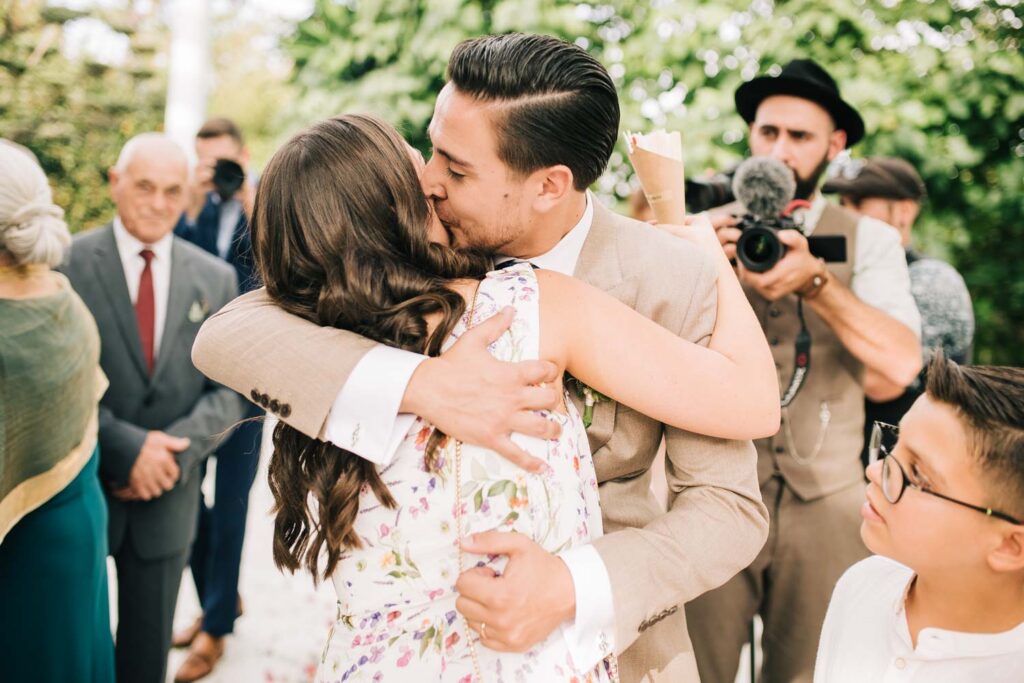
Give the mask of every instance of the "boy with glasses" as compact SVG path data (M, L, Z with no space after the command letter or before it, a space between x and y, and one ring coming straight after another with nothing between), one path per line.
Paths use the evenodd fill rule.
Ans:
M870 442L869 482L862 511L861 536L875 555L851 567L838 582L823 626L814 681L926 681L936 683L959 681L1020 682L1024 676L1024 368L962 367L939 354L929 365L926 390L897 427L876 423Z

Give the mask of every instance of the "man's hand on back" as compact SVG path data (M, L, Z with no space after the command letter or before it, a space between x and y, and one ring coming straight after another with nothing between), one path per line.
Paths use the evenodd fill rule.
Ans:
M559 393L551 386L539 386L558 380L559 369L552 363L540 360L511 363L495 360L487 347L507 330L514 317L513 309L509 307L468 331L446 352L422 362L412 376L401 404L401 411L419 415L433 424L446 434L463 441L494 450L512 462L530 471L539 471L544 464L520 448L509 438L512 432L546 439L557 438L560 425L539 415L534 411L555 409L559 404Z
M471 628L481 634L483 644L493 650L508 652L525 652L548 637L561 623L574 621L576 612L575 590L572 575L564 562L524 535L513 532L492 531L475 534L462 542L463 551L483 555L505 555L509 560L500 577L489 567L474 567L462 573L456 583L457 597L456 608L467 620Z

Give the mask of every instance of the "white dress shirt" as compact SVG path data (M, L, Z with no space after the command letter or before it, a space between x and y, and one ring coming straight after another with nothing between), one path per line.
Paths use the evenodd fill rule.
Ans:
M325 435L327 440L379 465L388 464L415 419L414 415L398 413L398 409L411 376L425 356L379 345L369 351L354 368L333 405L327 420ZM583 545L559 554L569 569L573 579L576 597L576 619L562 628L577 668L586 670L614 651L615 622L610 578L598 552L590 545ZM538 267L571 276L575 271L579 257L593 221L593 197L587 192L585 210L579 221L550 251L528 260Z
M145 266L145 261L140 254L145 249L149 249L155 254L150 266L153 283L154 297L154 363L158 357L166 319L171 276L171 258L173 235L171 231L155 244L145 244L129 233L118 216L114 218L113 229L115 241L120 258L131 302L134 307L138 297L139 281Z
M956 632L935 628L925 628L920 631L916 648L912 644L905 611L905 599L914 577L912 569L887 558L874 555L850 567L837 583L822 630L814 676L815 683L1019 683L1024 680L1024 623L1006 632L990 634Z
M851 291L863 302L884 312L908 327L920 338L921 332L921 318L911 291L910 277L905 254L898 231L887 223L871 217L861 216L857 223L856 250L854 257L854 269L850 285ZM828 202L819 192L812 201L810 209L796 211L794 218L802 219L805 234L812 235Z

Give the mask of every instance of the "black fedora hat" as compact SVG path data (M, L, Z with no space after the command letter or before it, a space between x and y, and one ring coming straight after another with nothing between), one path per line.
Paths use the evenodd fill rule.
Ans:
M798 59L786 64L778 76L762 76L745 83L738 88L735 94L735 103L739 114L749 124L755 119L757 108L765 98L775 95L790 95L810 100L826 109L832 117L837 128L846 131L848 148L863 138L865 129L863 120L854 108L842 99L834 79L820 66L812 60Z

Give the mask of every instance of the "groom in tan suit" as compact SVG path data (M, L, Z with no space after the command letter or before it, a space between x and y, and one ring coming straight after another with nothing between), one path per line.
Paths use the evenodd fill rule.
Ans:
M604 170L618 134L619 110L615 88L605 69L581 48L550 37L512 34L468 40L457 47L449 61L449 82L439 95L430 128L434 151L421 180L453 244L529 260L539 267L569 273L605 291L686 339L706 345L715 325L717 300L714 269L695 246L654 228L609 212L586 190ZM517 533L479 534L471 551L510 555L504 575L488 578L471 570L460 576L458 608L491 649L524 651L561 627L578 668L585 669L615 652L624 681L698 681L682 604L730 579L753 559L767 538L767 515L758 488L755 450L750 442L712 439L668 427L609 400L596 404L588 433L598 476L606 536L556 557ZM509 366L490 357L485 346L509 323L499 315L466 334L448 353L432 359L382 346L341 330L317 327L283 312L260 290L239 298L203 328L193 354L200 370L244 394L307 435L327 440L383 466L417 414L456 438L492 448L528 468L536 465L508 439L511 431L548 438L557 426L531 412L555 405L554 391L533 385L550 378L548 364L538 361ZM650 490L651 466L663 437L667 444L668 512Z

